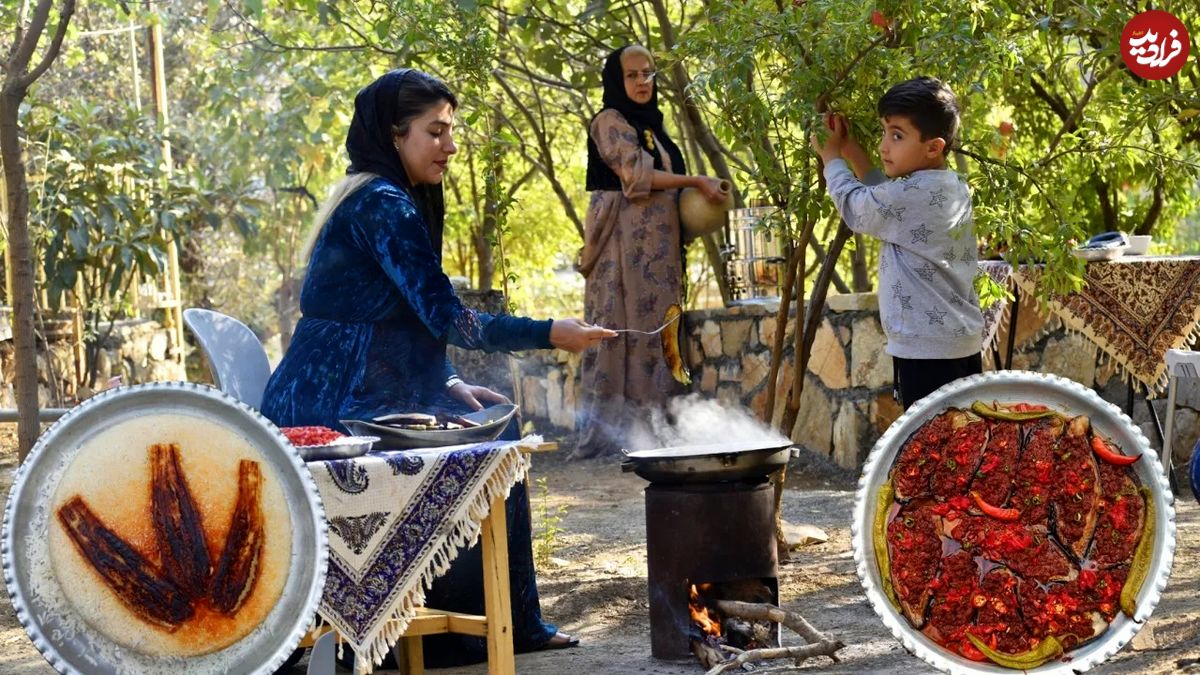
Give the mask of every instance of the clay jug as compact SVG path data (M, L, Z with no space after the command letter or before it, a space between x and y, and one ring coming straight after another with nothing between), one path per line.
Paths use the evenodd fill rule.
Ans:
M721 180L721 188L726 198L720 203L712 203L699 190L690 187L682 189L679 200L679 214L684 241L686 242L715 231L725 224L727 212L734 206L732 186L728 180Z

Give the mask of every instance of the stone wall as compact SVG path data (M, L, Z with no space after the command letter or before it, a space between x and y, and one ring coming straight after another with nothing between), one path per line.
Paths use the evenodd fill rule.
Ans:
M97 383L100 388L112 377L120 375L124 384L187 379L183 365L172 357L175 351L174 331L167 330L155 321L141 319L116 322L97 356ZM91 395L91 387L77 387L77 364L73 340L66 335L61 335L39 344L38 359L39 405L43 407L69 407ZM10 330L5 334L0 324L0 408L15 408L14 385L14 348Z
M884 342L875 294L831 295L814 342L793 440L848 469L858 469L880 435L902 411L892 396L893 380L891 360L883 350ZM684 322L693 392L745 407L761 416L765 403L771 344L777 327L777 306L765 303L685 313ZM1054 373L1093 387L1106 399L1125 407L1127 388L1112 365L1102 362L1100 351L1080 335L1065 332L1057 321L1038 314L1035 306L1021 306L1012 368ZM580 395L578 379L579 357L559 352L535 352L511 362L524 417L540 433L566 440L575 432L575 404ZM1177 458L1185 461L1197 439L1200 404L1200 379L1180 381L1173 446ZM788 347L779 377L781 382L791 381L794 313L786 329ZM1139 397L1133 417L1157 448L1146 407ZM778 392L772 419L777 425L782 415L786 392ZM1154 402L1161 416L1165 410L1165 401ZM1001 345L1007 335L1001 330Z

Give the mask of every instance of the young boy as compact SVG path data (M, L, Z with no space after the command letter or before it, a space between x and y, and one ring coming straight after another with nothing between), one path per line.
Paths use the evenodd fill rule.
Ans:
M921 77L894 85L879 101L878 111L884 130L878 149L888 181L871 163L862 147L849 136L845 119L835 114L827 118L831 131L823 143L815 136L811 143L824 162L828 191L849 229L881 240L879 263L879 303L883 328L888 340L886 350L893 357L902 403L906 408L948 382L982 371L980 348L983 319L972 283L977 271L976 241L973 229L971 197L964 180L947 168L946 159L960 125L955 95L938 79Z

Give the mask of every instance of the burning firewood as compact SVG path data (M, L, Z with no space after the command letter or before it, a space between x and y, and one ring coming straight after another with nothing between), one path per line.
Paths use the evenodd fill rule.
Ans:
M799 613L788 611L767 603L755 603L731 600L716 600L702 601L696 594L694 585L692 616L698 627L704 630L705 637L692 640L692 652L707 670L706 675L716 675L754 662L777 659L790 659L798 663L810 657L827 656L837 663L836 652L845 645L839 640L833 639L818 631ZM720 626L747 626L750 633L762 632L757 628L763 623L784 625L799 635L809 644L791 647L760 647L743 650L730 645L712 642L714 635L720 637ZM704 627L715 623L718 627L715 632ZM762 644L766 641L754 640L751 644Z

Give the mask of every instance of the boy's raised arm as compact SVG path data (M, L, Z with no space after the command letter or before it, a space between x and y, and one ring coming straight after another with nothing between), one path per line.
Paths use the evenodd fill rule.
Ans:
M858 178L866 184L871 185L882 182L885 177L873 164L865 151L851 134L847 134L847 138L842 147L842 156L848 163Z
M826 116L829 132L823 136L814 135L810 142L825 164L824 172L828 190L840 214L853 231L871 235L887 241L894 241L903 219L904 207L891 207L892 199L886 197L892 186L881 171L872 167L861 146L849 136L846 120L840 115ZM863 181L858 180L847 165L847 156L862 166Z
M854 176L845 160L839 157L827 162L824 171L829 193L842 217L852 231L874 236L884 241L898 242L900 237L912 227L905 219L906 203L896 183L888 182L878 169L870 169L865 177L874 183L866 184Z

